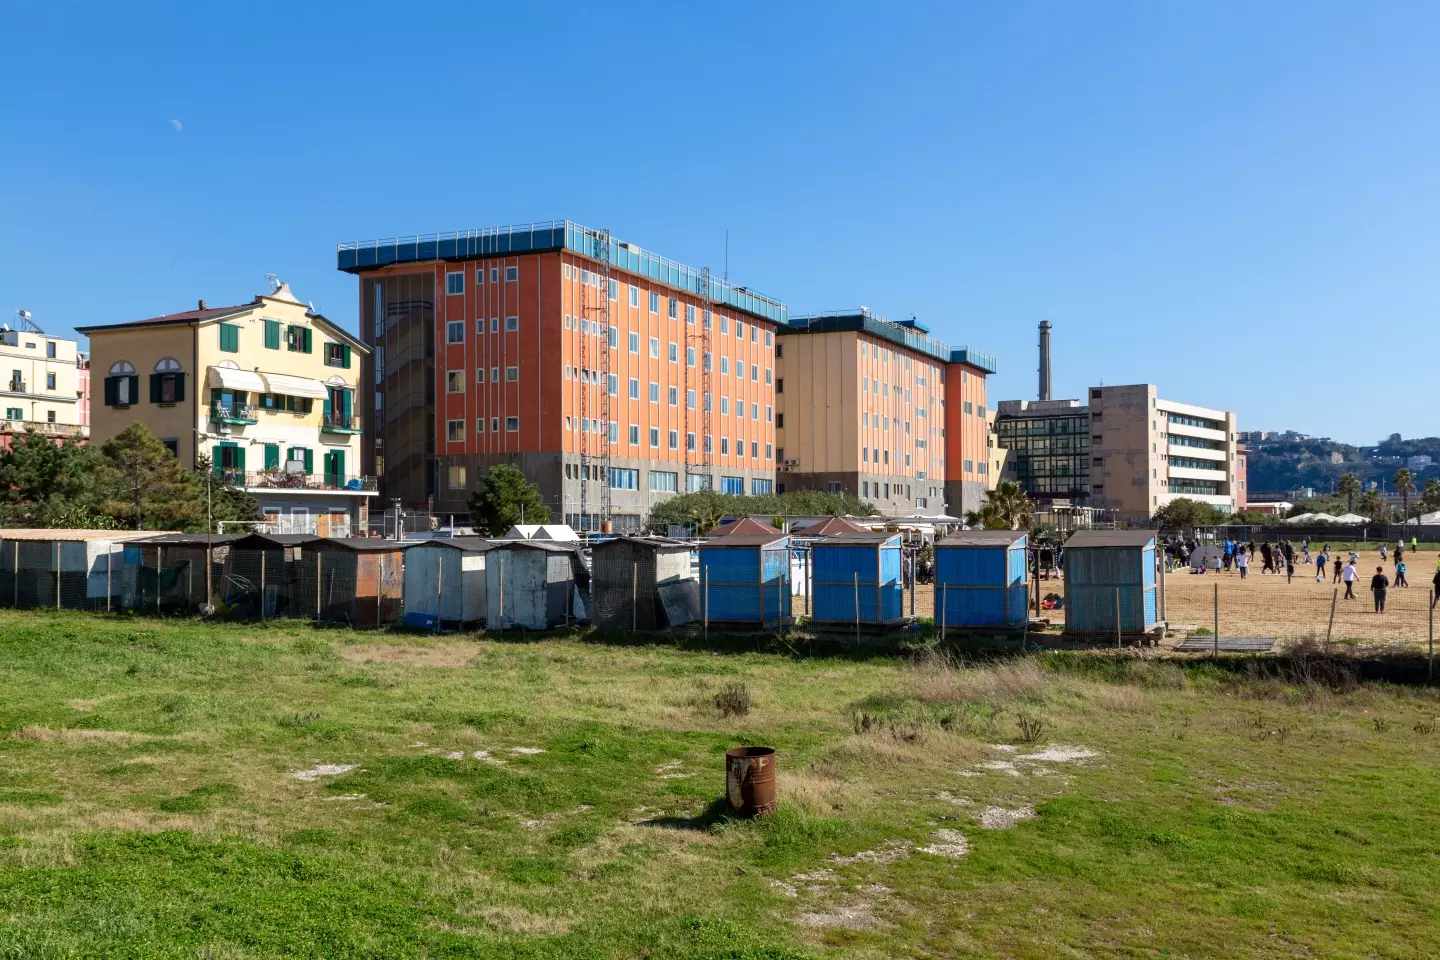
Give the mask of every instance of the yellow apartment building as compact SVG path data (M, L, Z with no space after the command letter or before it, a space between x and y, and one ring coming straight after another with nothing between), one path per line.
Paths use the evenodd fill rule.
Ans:
M91 339L91 369L104 383L91 412L92 440L101 444L135 422L144 422L182 462L193 467L205 456L227 482L246 490L259 501L268 532L348 536L366 530L370 500L376 496L374 478L359 475L363 409L357 395L361 367L370 350L358 339L299 301L286 283L269 293L237 306L210 307L202 299L196 309L134 322L78 328Z
M50 336L36 329L12 329L4 325L0 330L0 405L5 413L0 425L0 448L8 449L15 436L30 429L58 439L67 438L84 439L88 434L87 420L88 406L85 359L79 352L77 341Z

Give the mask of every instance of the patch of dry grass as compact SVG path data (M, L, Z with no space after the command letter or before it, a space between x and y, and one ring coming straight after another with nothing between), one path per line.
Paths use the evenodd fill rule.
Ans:
M933 655L918 662L909 670L905 691L923 702L963 702L998 705L1020 700L1042 700L1047 690L1055 684L1055 679L1030 660L1011 660L979 667L967 667L944 655Z
M462 668L468 666L479 652L478 644L462 641L444 641L425 646L401 645L378 643L359 643L340 647L338 652L345 661L359 665L377 663L436 668Z

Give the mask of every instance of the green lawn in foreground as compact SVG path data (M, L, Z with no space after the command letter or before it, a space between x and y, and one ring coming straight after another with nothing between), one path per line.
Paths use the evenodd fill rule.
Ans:
M0 612L0 957L997 957L1429 957L1440 953L1440 792L1435 785L1440 705L1430 691L1361 686L1348 694L1139 659L1050 654L971 670L942 661L814 659L597 644L568 638L518 643L245 625ZM762 822L732 822L719 815L724 747L763 742L781 749L780 814ZM713 695L732 681L749 685L750 715L722 717ZM1020 743L1020 715L1044 724L1037 743ZM358 765L347 773L296 779L319 764ZM1011 810L1037 814L996 830Z

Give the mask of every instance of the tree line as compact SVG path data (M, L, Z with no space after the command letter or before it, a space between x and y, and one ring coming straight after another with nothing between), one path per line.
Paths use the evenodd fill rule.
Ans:
M60 442L30 429L15 438L10 448L0 453L0 522L12 527L157 530L192 532L213 531L218 520L260 520L259 506L251 495L222 481L206 458L201 457L194 470L186 468L144 424L135 423L102 444L82 444L68 438Z

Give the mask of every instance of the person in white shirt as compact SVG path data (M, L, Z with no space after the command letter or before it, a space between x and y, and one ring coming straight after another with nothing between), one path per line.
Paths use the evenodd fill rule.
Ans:
M1345 567L1342 573L1342 580L1344 581L1346 592L1344 596L1345 599L1355 599L1353 591L1354 585L1357 578L1357 573L1354 561L1350 561Z

